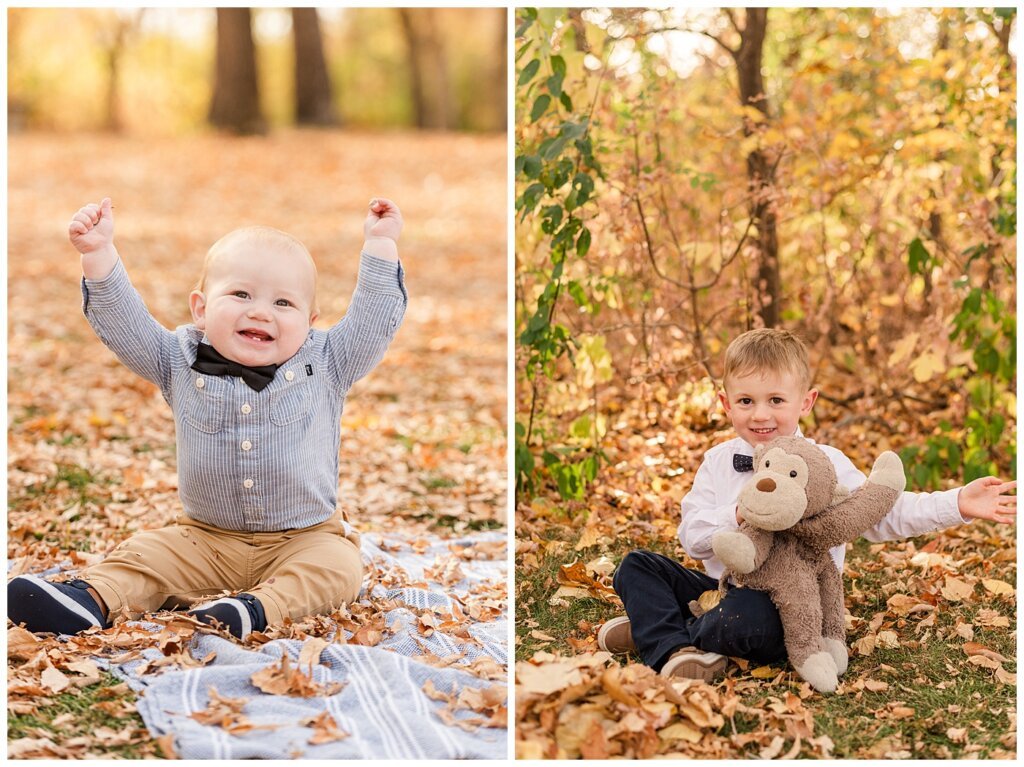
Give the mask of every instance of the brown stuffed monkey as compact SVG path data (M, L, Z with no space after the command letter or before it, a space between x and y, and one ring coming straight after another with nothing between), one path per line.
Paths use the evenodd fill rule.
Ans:
M822 450L801 437L780 437L754 451L755 473L739 496L739 513L743 522L738 530L718 532L712 539L713 551L728 568L722 579L722 588L730 573L744 586L767 592L780 612L788 657L796 672L817 690L833 693L849 662L845 639L842 577L829 553L830 548L854 539L886 517L906 485L900 457L888 450L878 457L865 484L852 493L838 484L835 468Z

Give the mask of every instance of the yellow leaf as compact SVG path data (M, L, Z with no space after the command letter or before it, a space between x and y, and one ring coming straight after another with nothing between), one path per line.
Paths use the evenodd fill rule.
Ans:
M770 666L761 666L750 672L753 677L760 679L772 679L779 673L778 670Z
M696 743L701 740L702 734L700 731L685 723L680 721L673 724L658 731L658 735L661 740L672 741L682 740L691 743Z
M943 358L938 354L930 350L923 353L911 363L910 367L916 381L920 383L925 383L932 379L938 373L943 372L946 368Z
M991 579L984 579L981 581L984 588L991 593L1000 596L1004 595L1011 596L1015 593L1015 589L1010 585L1001 580Z
M904 719L913 717L915 714L915 709L904 706L894 706L891 710L892 717L896 719Z
M890 367L895 366L910 356L917 344L919 337L919 333L915 332L910 334L895 344L895 348L889 358L888 363Z
M700 607L706 612L707 612L717 606L721 599L721 595L720 590L716 589L703 592L697 600Z

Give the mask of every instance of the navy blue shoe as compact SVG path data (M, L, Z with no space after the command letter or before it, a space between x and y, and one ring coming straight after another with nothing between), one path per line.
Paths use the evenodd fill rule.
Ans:
M267 623L262 605L255 596L245 593L241 593L236 596L219 599L203 604L187 612L207 624L218 625L240 640L245 638L253 631L261 631L266 628Z
M7 595L8 616L15 625L23 624L28 631L61 634L73 634L92 627L106 628L110 625L104 616L100 607L87 590L89 584L81 580L60 583L47 581L36 576L27 575L15 577L8 582Z

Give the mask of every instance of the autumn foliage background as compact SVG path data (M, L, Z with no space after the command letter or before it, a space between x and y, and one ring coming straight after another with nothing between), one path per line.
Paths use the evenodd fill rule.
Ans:
M841 701L812 701L783 672L774 688L747 676L672 697L635 663L622 667L593 655L596 625L617 612L609 574L629 548L653 548L696 568L675 541L680 503L707 448L733 436L716 402L725 345L740 332L767 324L795 330L808 342L819 400L804 433L840 448L865 470L882 449L900 452L912 490L948 489L987 474L1015 476L1016 88L1012 10L772 9L743 10L519 9L516 44L516 382L518 746L520 755L540 757L796 755L845 756L1006 754L1016 741L1002 729L1013 714L1013 675L992 658L991 709L1000 712L975 743L922 703L906 703L904 690L971 669L967 625L1013 656L1014 530L979 523L900 543L855 547L846 571L851 639L864 661L854 665ZM957 661L922 674L935 647ZM886 683L877 679L878 663L900 671ZM896 708L904 722L876 726ZM924 607L909 619L903 596ZM992 592L974 586L995 578Z
M343 316L355 284L367 204L374 195L388 195L400 205L406 223L399 246L411 301L404 323L382 364L349 393L343 419L339 500L361 533L394 532L410 540L506 529L506 476L506 153L503 101L481 78L465 84L465 61L455 49L448 74L461 121L450 130L416 130L401 26L395 8L326 15L321 21L342 124L329 129L295 127L290 100L287 11L260 9L255 24L266 126L264 135L240 137L211 130L204 122L212 88L214 9L161 12L125 37L114 127L105 111L109 72L103 65L118 26L138 20L125 10L11 9L9 57L11 131L8 140L8 560L11 574L93 563L134 531L169 524L179 512L173 419L157 388L126 370L96 338L81 313L80 260L67 238L67 224L78 207L107 195L114 200L116 246L152 314L168 328L190 321L187 301L207 248L228 230L256 223L282 228L305 242L318 265L322 328ZM8 657L10 751L21 757L145 756L159 753L134 713L133 697L89 662L97 654L123 655L154 643L155 633L95 635L82 644L21 645ZM494 34L468 43L462 53L476 56L476 72L503 66L494 9L470 12L444 34L477 26ZM359 611L356 622L380 641L382 614L374 604ZM506 589L501 581L487 594L494 618L501 613ZM80 42L71 47L53 32L59 28ZM500 541L487 551L496 559L505 556Z

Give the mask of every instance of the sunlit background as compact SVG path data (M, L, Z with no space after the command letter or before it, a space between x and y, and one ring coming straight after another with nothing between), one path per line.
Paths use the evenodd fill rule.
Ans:
M39 129L72 130L117 130L137 133L170 135L201 129L206 123L214 83L217 9L187 9L82 9L12 8L8 10L8 81L10 130ZM352 128L417 127L446 130L493 131L505 129L505 8L422 9L394 8L348 9L317 9L322 48L338 123ZM294 122L293 9L257 8L251 10L251 34L255 45L260 107L269 129Z

